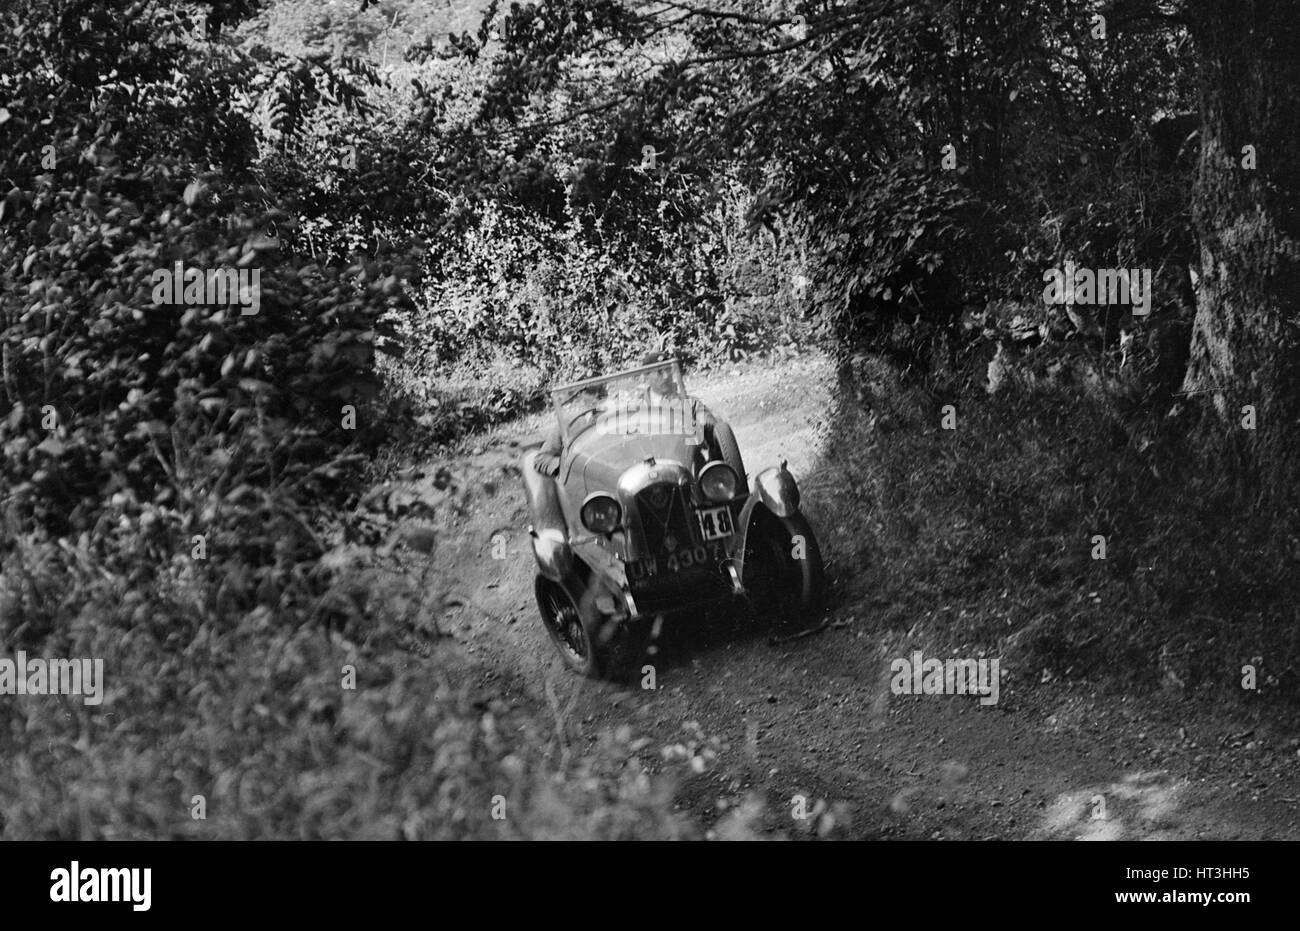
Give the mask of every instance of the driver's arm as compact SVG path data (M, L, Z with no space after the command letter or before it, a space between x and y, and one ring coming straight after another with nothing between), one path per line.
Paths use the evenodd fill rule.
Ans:
M553 425L548 432L544 441L533 461L535 470L545 476L553 478L558 475L560 467L560 458L563 448L561 432L558 425Z
M714 426L717 421L715 416L703 402L698 400L693 400L693 412L696 422L703 427L710 442L712 441L712 431Z

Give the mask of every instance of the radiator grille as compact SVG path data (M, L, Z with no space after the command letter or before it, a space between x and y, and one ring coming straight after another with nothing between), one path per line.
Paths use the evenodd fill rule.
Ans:
M731 593L729 577L712 561L671 572L661 565L666 554L694 549L700 542L691 507L680 486L669 483L657 483L641 490L635 497L637 512L647 549L644 555L660 559L660 569L652 574L635 574L630 576L631 585L643 612L650 612L661 606L665 608L679 607L685 603L717 599ZM675 545L667 546L670 535Z
M642 532L648 549L647 554L659 555L681 547L693 545L694 541L687 505L682 496L680 487L670 483L656 483L643 489L635 496ZM670 548L667 544L670 536L675 545Z

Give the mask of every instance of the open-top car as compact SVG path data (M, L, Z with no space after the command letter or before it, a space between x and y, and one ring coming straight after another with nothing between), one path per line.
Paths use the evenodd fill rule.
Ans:
M534 589L542 621L567 664L590 677L606 675L626 633L637 621L735 599L746 600L752 610L781 622L811 617L820 607L824 570L816 537L800 508L799 489L785 462L748 477L732 428L686 392L678 359L669 359L614 374L558 386L550 391L556 419L549 445L558 448L558 473L538 460L543 450L529 451L521 464L537 571Z

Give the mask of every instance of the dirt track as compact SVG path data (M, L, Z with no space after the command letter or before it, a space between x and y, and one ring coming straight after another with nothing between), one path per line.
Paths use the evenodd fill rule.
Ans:
M450 612L445 627L505 699L551 706L567 741L577 746L605 728L626 724L650 741L645 756L687 739L686 721L723 743L714 765L682 786L676 801L707 825L746 801L765 803L760 823L788 834L833 830L833 836L868 838L1300 838L1300 758L1294 740L1276 739L1267 724L1185 701L1126 697L1076 685L1039 684L1031 671L1014 671L996 706L984 707L972 696L895 696L889 691L888 655L872 619L873 605L837 599L837 540L824 538L833 625L818 634L782 643L735 619L707 624L684 621L664 630L653 659L658 689L586 681L566 671L540 625L532 599L532 560L524 531L528 521L513 466L547 421L536 415L470 441L450 463L440 459L460 484L483 489L448 531L438 560L439 576L452 579ZM824 412L834 373L826 360L814 357L687 378L691 389L734 424L750 474L784 457L801 483L812 514L833 504L834 490L811 474L825 438ZM794 796L822 815L800 820L792 818Z

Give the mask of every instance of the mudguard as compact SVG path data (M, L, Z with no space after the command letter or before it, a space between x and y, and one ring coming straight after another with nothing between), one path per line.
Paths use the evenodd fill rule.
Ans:
M560 504L557 485L554 480L537 472L534 466L536 451L525 454L521 463L521 473L532 523L530 534L533 549L539 572L548 579L563 583L573 570L574 553L568 538L567 525Z
M786 467L784 459L778 467L766 469L755 476L754 485L758 495L765 507L778 517L788 517L798 513L800 505L800 494L795 479Z
M733 551L732 564L738 578L743 577L745 553L748 535L753 523L754 510L761 505L777 517L787 517L799 512L800 496L796 482L783 460L778 467L767 469L757 474L753 480L754 493L746 500L737 521L739 532Z
M540 574L553 581L563 583L573 572L573 551L567 540L554 529L544 528L540 530L532 528L530 532L534 555Z

